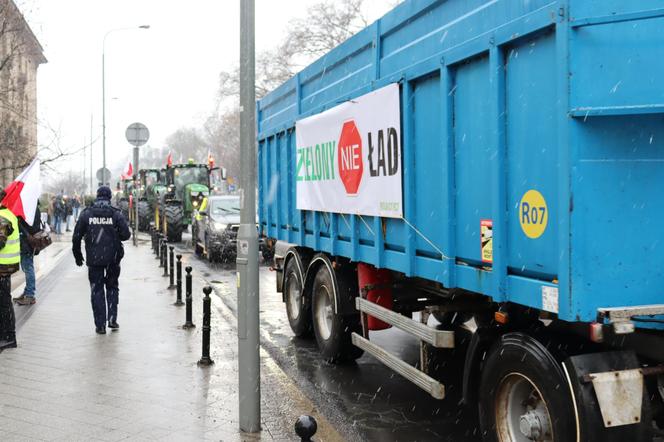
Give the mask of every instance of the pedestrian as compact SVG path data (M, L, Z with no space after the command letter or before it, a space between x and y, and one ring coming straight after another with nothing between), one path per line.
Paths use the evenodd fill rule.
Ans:
M81 204L81 199L80 197L77 193L74 197L72 205L73 205L73 218L74 222L77 222L79 217Z
M66 215L66 211L65 206L64 197L62 194L58 194L55 198L53 205L54 217L54 227L55 233L59 235L62 234L62 224L63 220Z
M30 305L36 303L35 293L36 291L36 283L34 261L35 251L28 240L28 236L33 235L41 231L41 214L38 205L35 211L35 216L32 225L29 225L23 218L19 218L18 221L20 236L20 266L25 275L25 286L23 294L13 299L20 305Z
M66 213L65 216L65 220L66 232L70 232L71 230L71 223L73 216L73 201L72 197L65 197L65 209Z
M79 267L83 265L84 259L81 250L81 240L85 240L85 247L89 281L91 286L91 302L97 334L105 334L107 320L108 327L115 330L119 328L117 321L117 306L119 298L119 290L120 262L124 255L124 251L122 243L130 238L130 230L124 217L118 209L114 208L111 204L112 193L110 187L102 186L97 191L97 198L91 207L85 209L81 214L75 227L72 240L73 244L72 248L76 263Z
M20 249L19 230L17 217L8 209L0 204L0 350L7 348L16 348L15 319L14 311L11 296L11 274L15 273L19 268L20 256ZM5 192L0 190L0 201L4 200Z

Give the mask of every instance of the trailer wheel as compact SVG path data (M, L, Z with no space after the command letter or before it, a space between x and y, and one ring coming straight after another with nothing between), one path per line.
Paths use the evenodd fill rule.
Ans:
M575 440L576 428L572 400L560 365L541 343L527 335L520 333L510 333L501 337L500 341L492 349L482 369L479 393L479 417L483 436L485 441L514 442L539 441L563 442Z
M313 283L312 298L312 305L313 327L319 349L324 359L330 362L341 362L354 360L362 355L362 350L352 344L351 333L359 330L359 322L355 316L337 314L334 307L336 295L331 273L326 265L321 265L318 269Z
M311 297L304 296L304 285L300 277L295 259L294 257L287 262L284 271L284 296L288 320L291 328L294 334L299 337L304 337L310 335L312 327L311 312Z

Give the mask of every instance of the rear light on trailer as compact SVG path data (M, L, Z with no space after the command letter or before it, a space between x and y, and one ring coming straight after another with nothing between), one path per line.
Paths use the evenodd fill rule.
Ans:
M592 322L589 326L589 338L592 342L599 343L603 342L603 324L598 322Z
M508 323L509 321L509 316L507 312L496 311L494 314L494 318L497 323L504 325Z

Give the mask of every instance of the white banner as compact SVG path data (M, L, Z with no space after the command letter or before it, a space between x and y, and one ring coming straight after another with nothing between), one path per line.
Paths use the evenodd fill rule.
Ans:
M295 157L297 209L398 218L403 216L402 193L402 159L400 113L400 90L398 84L393 84L354 99L321 113L296 122L296 153Z

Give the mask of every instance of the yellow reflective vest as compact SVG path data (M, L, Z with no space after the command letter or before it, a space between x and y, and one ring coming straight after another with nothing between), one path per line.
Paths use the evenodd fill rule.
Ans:
M11 222L14 231L9 236L4 247L0 251L0 265L16 265L20 263L20 246L19 229L17 217L7 208L2 208L0 211L0 216Z
M200 208L196 211L195 218L197 221L201 220L201 217L200 212L204 211L206 209L208 202L208 197L205 197L202 203L201 204Z

